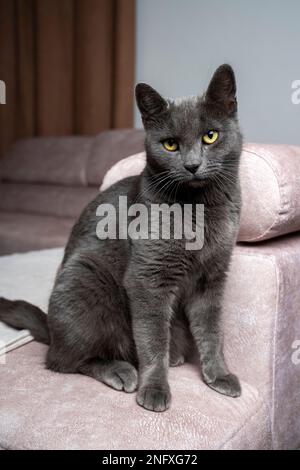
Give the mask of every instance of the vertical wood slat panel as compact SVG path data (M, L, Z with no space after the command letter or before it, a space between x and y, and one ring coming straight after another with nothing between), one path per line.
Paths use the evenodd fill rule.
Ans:
M133 90L135 79L135 0L116 0L115 35L115 43L114 86L114 104L113 127L117 128L132 127L134 111L133 104Z
M73 133L73 13L73 0L36 0L36 21L37 27L36 42L37 88L37 131L38 135L61 135Z
M0 104L0 157L7 150L14 139L15 135L15 123L16 101L16 88L15 84L16 62L17 60L15 46L15 24L14 20L15 10L15 2L11 0L0 0L0 43L1 47L0 60L0 79L4 81L6 85L6 104Z
M34 44L34 23L33 0L16 0L16 47L18 59L16 69L16 103L17 111L15 116L16 122L16 138L30 137L35 135L35 71Z
M111 127L112 115L112 91L113 55L113 24L114 4L114 0L76 0L75 27L75 75L76 79L75 96L75 113L76 119L75 128L75 132L79 134L94 134Z

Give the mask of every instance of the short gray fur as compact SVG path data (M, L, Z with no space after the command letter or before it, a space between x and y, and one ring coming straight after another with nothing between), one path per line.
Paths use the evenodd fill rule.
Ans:
M36 339L49 344L46 362L48 369L66 373L78 372L92 377L118 390L132 392L137 389L137 404L154 411L163 411L169 407L171 398L168 377L169 365L181 365L195 350L200 355L203 379L210 388L236 398L241 392L238 379L228 371L222 354L222 333L220 325L223 292L232 251L237 235L241 202L238 173L242 142L237 117L236 88L234 74L230 66L224 65L217 69L204 96L172 101L166 100L147 84L137 84L136 97L146 132L147 165L142 175L124 179L97 196L86 208L73 228L50 300L48 318L38 309L25 302L0 299L0 319L17 328L29 328ZM205 218L204 247L200 250L186 250L184 239L158 240L99 240L96 235L96 208L103 203L112 203L117 208L119 195L128 196L128 204L139 201L148 207L153 203L205 204ZM201 136L212 129L219 131L219 139L212 145L203 144ZM170 153L165 150L162 142L173 137L179 144L178 151ZM188 169L192 164L193 172Z

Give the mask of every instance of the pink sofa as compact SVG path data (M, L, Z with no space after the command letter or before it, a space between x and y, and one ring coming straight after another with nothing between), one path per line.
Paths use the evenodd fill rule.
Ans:
M43 363L46 348L34 342L8 353L6 366L0 366L0 444L1 448L20 449L256 449L287 449L300 447L300 354L296 350L300 336L300 235L300 148L288 146L265 146L252 144L245 146L241 166L241 175L244 203L238 244L235 248L227 283L224 301L225 356L230 367L240 378L242 383L242 397L234 399L220 395L205 386L201 380L197 364L187 364L170 370L170 382L173 398L172 406L166 413L155 414L138 407L134 396L116 392L90 378L77 375L62 375L45 370ZM121 161L106 174L101 187L106 187L121 177L141 171L144 164L144 153ZM23 259L24 280L33 276L30 262ZM43 282L41 275L33 282Z
M45 248L63 246L76 219L82 210L92 198L96 195L106 171L117 161L143 149L144 134L142 130L127 129L121 130L106 131L94 137L84 137L36 138L18 141L13 145L11 149L0 161L0 255L5 254Z

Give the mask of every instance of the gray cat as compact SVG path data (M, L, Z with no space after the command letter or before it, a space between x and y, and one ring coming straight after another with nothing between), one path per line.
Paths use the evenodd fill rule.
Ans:
M146 132L147 166L141 175L124 179L97 196L85 209L72 230L50 299L48 316L27 302L0 299L0 319L13 327L29 329L36 340L49 344L46 362L48 369L65 373L82 373L102 382L117 390L132 392L137 389L137 403L148 410L163 411L169 408L171 397L168 381L168 367L182 364L195 347L200 357L203 379L208 386L225 395L236 397L242 393L238 379L228 371L223 357L220 324L223 291L232 250L236 240L241 205L238 172L242 140L237 118L236 86L234 74L230 66L222 65L215 73L203 97L195 97L167 101L148 85L141 83L136 86L136 98ZM137 201L148 207L154 203L205 204L204 246L199 250L186 250L184 239L157 240L109 239L100 241L96 234L96 209L101 204L110 203L118 208L118 197L127 196L129 205Z

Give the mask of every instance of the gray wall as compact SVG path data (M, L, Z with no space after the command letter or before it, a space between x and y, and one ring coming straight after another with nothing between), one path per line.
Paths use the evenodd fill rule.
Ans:
M234 67L237 77L240 121L247 141L300 144L300 106L292 103L292 82L300 79L300 0L137 0L137 73L136 80L148 82L166 96L175 97L203 92L215 68L222 63L228 62ZM136 111L136 125L140 127L140 119Z

